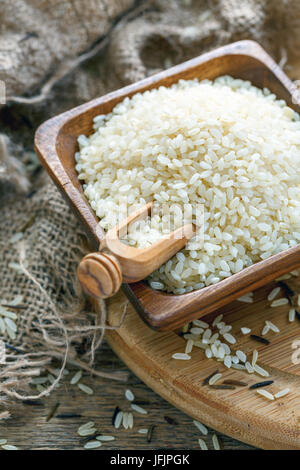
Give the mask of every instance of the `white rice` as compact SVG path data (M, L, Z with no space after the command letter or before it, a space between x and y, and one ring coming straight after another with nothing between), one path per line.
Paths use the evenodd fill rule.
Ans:
M230 334L229 333L225 333L224 336L223 336L226 341L231 344L235 344L236 343L236 339Z
M281 289L280 287L277 287L275 288L270 292L268 296L268 300L270 301L274 300L276 296L277 296Z
M82 425L78 428L78 431L85 430L83 429L88 429L94 426L95 423L93 421L89 421L91 422L88 422Z
M210 384L208 385L212 385L214 384L218 381L219 381L222 376L222 374L221 373L217 373L213 375L210 379L208 383Z
M210 349L209 347L205 349L205 354L208 359L211 359L213 355L211 348Z
M89 137L79 136L80 151L76 155L76 167L80 180L84 181L84 193L100 220L100 224L106 231L116 225L120 203L126 199L131 212L151 200L161 204L165 202L176 204L174 227L181 226L184 204L204 204L204 242L192 239L183 250L150 276L151 286L179 294L216 283L252 264L299 243L300 237L300 128L299 115L268 91L256 88L249 82L226 76L213 81L182 80L168 88L162 87L134 95L118 104L111 113L95 120L95 133ZM145 247L160 239L167 230L163 227L162 218L158 215L148 222L133 228L126 239L132 246Z
M129 389L126 389L125 394L126 399L129 401L133 401L135 397L134 396L133 392Z
M198 439L199 445L202 451L203 450L208 450L208 448L204 440L202 439Z
M261 367L259 365L255 364L254 364L253 368L256 373L264 377L269 377L269 373Z
M231 368L232 364L232 361L231 356L226 356L224 360L224 366L228 368Z
M148 428L142 428L138 430L138 433L141 434L147 434L148 432Z
M238 370L246 370L246 366L241 364L232 364L232 368Z
M190 333L193 334L198 335L202 333L203 333L204 329L203 331L203 328L198 327L194 327L190 329Z
M268 320L267 319L266 324L270 329L271 330L276 333L279 333L280 331L280 330L275 324Z
M193 422L194 424L197 428L203 435L207 435L208 434L208 430L205 425L204 425L198 421L194 420Z
M249 334L251 333L251 329L247 327L242 327L241 330L242 334L245 335Z
M98 440L102 442L109 442L115 440L115 437L114 436L106 435L100 435L102 436L98 436L97 435L96 440Z
M10 451L20 450L17 448L19 447L17 447L13 445L10 445L6 444L1 446L3 450Z
M78 371L72 378L70 381L70 384L73 385L77 384L81 378L82 376L82 371Z
M116 416L115 422L114 425L116 429L120 429L119 428L123 420L123 412L121 411L120 410Z
M191 339L190 338L187 342L185 350L185 353L188 354L192 352L194 341Z
M268 390L263 389L259 389L255 391L257 392L256 393L270 400L274 400L274 395L267 391Z
M144 415L148 413L145 409L140 406L133 403L131 404L131 408L135 411L140 414L144 414Z
M220 445L218 438L216 434L213 434L212 439L213 444L214 448L214 450L221 450Z
M132 429L134 424L134 420L133 415L130 411L130 413L128 413L128 425L129 429Z
M288 394L291 391L289 390L291 389L288 388L284 389L278 392L274 395L275 399L281 398Z
M286 298L279 298L281 299L274 300L271 304L270 306L272 307L276 307L288 304L289 302L290 301Z
M217 325L223 318L223 314L221 314L217 316L214 320L212 324L213 327Z
M205 329L209 327L209 324L208 323L201 320L196 319L196 320L193 321L193 324L201 328Z
M270 331L270 327L268 325L264 325L263 329L262 330L261 335L264 336Z
M251 365L249 361L248 360L245 364L245 367L248 373L250 374L254 373L254 366Z
M124 412L123 415L123 419L122 423L124 428L127 429L128 429L129 425L129 419L128 421L129 415L129 413L128 412Z
M291 274L286 274L284 275L283 275L278 278L276 278L276 281L282 281L290 279L292 277Z
M90 441L84 445L84 448L87 449L92 450L90 449L95 449L101 447L102 443L97 440L92 440L94 441Z
M237 300L241 302L249 303L253 303L254 300L252 299L254 298L248 295L244 295L244 296L239 297Z
M88 395L93 395L94 392L93 391L91 388L83 384L79 383L77 384L79 385L77 385L79 389Z
M258 351L256 350L253 351L252 360L252 367L254 367L257 361L258 357Z
M290 309L289 312L289 322L293 322L295 321L295 317L296 311L295 309Z
M236 355L241 362L244 363L246 362L247 358L246 354L243 351L239 350L237 352L236 350Z
M202 341L205 343L209 344L209 341L212 335L212 331L210 329L206 329L202 337Z
M89 422L79 427L77 432L78 432L79 435L83 437L95 434L97 430L96 429L94 426L94 422Z

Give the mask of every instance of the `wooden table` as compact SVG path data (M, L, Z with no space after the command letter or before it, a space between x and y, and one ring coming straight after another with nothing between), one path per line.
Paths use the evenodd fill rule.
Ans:
M199 449L198 438L202 437L206 440L208 447L212 449L211 437L214 431L210 430L207 437L201 436L199 432L194 425L191 418L176 409L152 391L130 372L128 386L123 383L83 375L81 382L90 386L94 391L94 396L89 396L80 391L76 385L70 385L70 379L76 371L71 371L62 384L51 396L42 400L40 406L30 406L19 403L12 411L12 418L0 423L0 439L4 438L21 449L30 450L50 449L69 450L82 449L86 441L77 434L77 430L80 425L93 419L99 432L116 436L115 441L106 443L98 450L107 449L119 449L123 450L142 449ZM142 405L149 412L144 416L135 414L134 428L130 430L121 429L117 430L111 425L111 419L116 405L125 410L129 408L129 403L123 395L127 387L133 391L137 401L148 402ZM97 358L97 368L103 370L128 370L105 342ZM61 402L56 414L65 413L77 413L83 416L79 418L61 419L54 416L49 422L45 422L47 415L57 401ZM252 447L219 434L224 449L248 450ZM152 442L147 444L146 436L138 433L138 429L148 427L155 423ZM169 416L177 421L179 425L168 425L163 416Z

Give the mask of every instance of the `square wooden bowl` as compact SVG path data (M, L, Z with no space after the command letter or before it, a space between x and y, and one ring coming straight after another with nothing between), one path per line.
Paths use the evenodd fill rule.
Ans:
M217 49L143 80L84 104L49 120L38 128L35 138L35 147L42 163L86 228L94 248L98 248L103 233L97 229L98 220L83 193L82 187L75 170L74 154L78 149L77 139L80 134L89 135L93 133L93 120L97 115L109 113L115 105L128 96L163 85L169 86L181 79L212 79L225 74L250 81L259 88L267 87L280 98L284 100L299 113L299 106L294 104L292 98L294 88L292 83L280 68L258 44L252 41L241 41ZM143 319L152 327L159 330L176 329L187 322L205 315L216 309L294 269L300 265L300 244L255 264L214 285L182 295L175 295L153 290L144 282L127 285L123 285L123 290Z

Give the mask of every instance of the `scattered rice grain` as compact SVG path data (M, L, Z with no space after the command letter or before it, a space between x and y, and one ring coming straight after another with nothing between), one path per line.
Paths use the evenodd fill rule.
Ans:
M197 428L203 435L207 435L208 434L208 430L205 425L201 423L198 421L194 420L193 422L194 424Z
M84 384L80 383L77 384L79 385L77 385L79 389L88 395L93 395L94 391L89 387Z
M146 410L140 406L134 403L132 403L131 406L132 409L138 413L143 414L143 415L148 414L147 410Z
M257 392L256 393L268 399L269 400L274 400L274 395L269 392L263 389L259 389L255 391Z
M276 393L274 396L275 399L281 398L288 394L291 391L289 390L291 389L288 388L284 389Z

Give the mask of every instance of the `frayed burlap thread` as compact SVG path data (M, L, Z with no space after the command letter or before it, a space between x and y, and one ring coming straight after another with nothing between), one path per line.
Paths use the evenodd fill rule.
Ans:
M36 398L49 394L60 380L67 362L78 366L98 376L121 380L126 379L126 374L117 372L111 373L98 371L93 368L95 352L102 342L106 325L106 309L104 301L99 306L98 313L86 310L86 302L76 278L76 268L79 260L88 251L86 237L78 222L53 184L49 183L28 198L21 197L1 208L0 233L0 269L1 273L0 304L9 304L18 295L23 296L21 308L18 312L16 336L14 340L8 335L1 336L6 345L6 364L0 367L0 395L21 399ZM54 359L60 362L61 368L55 382L38 396L28 393L28 385L31 379L51 364ZM77 350L84 338L88 340L89 348L79 358ZM13 242L15 233L24 233L20 241Z

